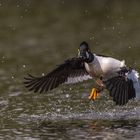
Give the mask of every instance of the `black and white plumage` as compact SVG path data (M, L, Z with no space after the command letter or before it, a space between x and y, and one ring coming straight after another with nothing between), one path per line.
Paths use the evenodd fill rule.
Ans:
M136 97L139 98L140 92L140 87L138 81L136 81L137 77L136 76L136 71L130 69L127 71L122 75L122 74L115 77L113 77L105 81L103 81L103 82L108 90L111 97L113 97L113 99L116 103L118 105L122 105L126 104L129 100ZM129 77L135 77L136 79L131 78ZM136 88L136 86L138 83L138 88ZM138 89L138 93L137 91Z
M74 58L66 60L63 64L56 66L58 67L46 75L41 77L35 77L31 75L27 75L29 76L25 78L26 81L24 82L27 88L29 88L29 90L33 90L35 92L40 92L40 93L51 90L59 86L59 85L64 83L67 84L80 82L88 79L91 78L87 72L84 66L84 61L80 58Z
M41 77L36 77L29 75L29 76L25 78L25 84L28 89L33 91L36 92L40 92L40 93L51 90L57 87L61 84L66 83L66 84L71 83L75 83L90 79L92 78L96 80L100 80L99 86L103 88L102 89L106 88L109 92L110 96L113 97L113 101L115 101L117 105L123 105L127 103L130 99L135 98L140 99L140 87L138 79L139 77L138 72L131 68L126 67L125 63L124 61L120 61L111 57L105 56L97 55L91 52L87 43L85 42L81 42L79 50L79 54L77 58L67 59L64 63L60 65L55 69L46 75Z

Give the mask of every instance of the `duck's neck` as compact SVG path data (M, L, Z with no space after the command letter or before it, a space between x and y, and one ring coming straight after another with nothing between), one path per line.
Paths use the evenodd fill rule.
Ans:
M93 55L90 51L89 53L89 59L88 57L85 61L86 63L90 63L94 61L94 53Z

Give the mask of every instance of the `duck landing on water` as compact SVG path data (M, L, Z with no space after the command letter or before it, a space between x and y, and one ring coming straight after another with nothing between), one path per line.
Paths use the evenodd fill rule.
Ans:
M129 100L134 98L139 99L140 99L140 87L139 82L138 80L139 76L138 72L133 69L126 66L124 61L120 61L111 57L99 55L92 53L90 49L88 44L86 42L82 42L78 50L78 57L72 58L67 60L62 64L57 66L57 68L56 68L46 75L41 77L35 77L31 75L28 75L25 79L25 83L24 81L25 86L30 90L28 91L40 92L40 93L49 91L57 87L61 84L71 84L76 83L93 78L96 82L98 86L93 88L89 97L90 100L95 100L99 93L105 89L109 91L110 96L113 97L113 101L118 105L122 105L126 104Z

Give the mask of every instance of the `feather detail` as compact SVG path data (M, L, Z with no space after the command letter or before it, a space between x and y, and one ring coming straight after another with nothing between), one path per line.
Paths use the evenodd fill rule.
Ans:
M81 82L85 80L91 79L91 78L87 72L85 68L84 63L80 58L74 58L66 60L63 64L56 66L58 67L46 75L44 76L39 77L35 77L31 75L28 75L28 76L23 79L25 79L24 83L26 87L27 88L31 91L38 92L42 93L43 92L51 90L57 87L61 84L66 83L64 84L76 83Z

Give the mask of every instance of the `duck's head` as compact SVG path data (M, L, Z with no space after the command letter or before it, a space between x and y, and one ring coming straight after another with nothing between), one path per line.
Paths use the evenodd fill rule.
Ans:
M94 55L92 54L90 49L88 43L84 41L84 42L81 43L79 48L78 51L78 57L79 57L85 61L85 62L89 63L93 61L94 59Z

